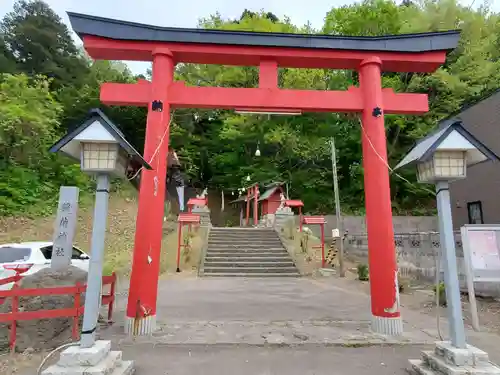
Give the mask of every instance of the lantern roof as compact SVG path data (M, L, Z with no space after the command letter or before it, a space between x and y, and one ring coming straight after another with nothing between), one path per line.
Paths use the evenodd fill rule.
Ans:
M491 160L496 161L500 160L498 156L468 131L464 127L461 121L455 121L447 123L417 142L400 162L396 165L395 170L421 162L427 161L431 159L436 151L465 151L467 154L467 165L470 166L486 161Z
M95 142L118 143L121 148L127 153L132 161L151 171L152 168L142 157L138 151L126 140L124 135L120 130L100 109L95 108L90 110L85 120L79 125L72 129L49 149L50 152L60 152L74 159L80 160L81 156L80 142Z

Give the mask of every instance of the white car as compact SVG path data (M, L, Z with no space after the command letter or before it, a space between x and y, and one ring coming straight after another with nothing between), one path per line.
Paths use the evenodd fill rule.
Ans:
M53 243L51 242L23 242L21 243L13 243L0 245L0 281L11 276L15 276L18 273L23 276L34 274L42 269L50 267ZM72 265L88 272L90 256L76 247L73 247L71 261ZM14 283L0 285L0 290L9 290L13 287Z

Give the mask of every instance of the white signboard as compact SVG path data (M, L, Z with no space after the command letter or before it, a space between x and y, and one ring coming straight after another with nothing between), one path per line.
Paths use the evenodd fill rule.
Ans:
M59 196L59 201L57 215L54 225L53 245L51 261L51 268L55 270L61 270L66 268L71 264L72 248L73 240L75 232L77 219L78 205L79 189L76 187L61 186Z
M479 325L474 288L474 282L493 282L500 283L500 225L466 225L461 228L461 233L464 255L465 269L467 281L467 285L471 310L473 328L478 331Z
M464 254L464 258L467 268L467 270L474 281L489 282L500 282L500 226L484 225L466 225L461 228L461 232Z

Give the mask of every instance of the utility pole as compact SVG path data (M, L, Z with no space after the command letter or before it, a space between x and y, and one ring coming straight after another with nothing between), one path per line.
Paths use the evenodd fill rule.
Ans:
M336 154L335 144L334 141L334 137L331 137L330 141L331 149L332 168L333 180L334 192L336 215L337 227L339 231L340 248L339 249L339 261L340 277L345 277L344 256L343 232L343 228L341 216L339 193L337 173Z

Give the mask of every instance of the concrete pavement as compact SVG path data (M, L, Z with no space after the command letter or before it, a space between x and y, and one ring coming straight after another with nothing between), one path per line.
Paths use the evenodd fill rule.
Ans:
M136 358L136 374L159 375L214 375L227 374L250 375L383 375L401 375L406 374L407 358L418 358L421 348L416 346L395 347L344 348L334 348L322 346L293 347L219 346L180 346L168 347L143 344L134 346L122 346L124 358ZM141 355L136 355L139 350Z
M433 317L414 311L403 311L405 335L396 339L372 333L369 329L369 296L359 288L359 282L334 277L321 279L297 278L272 279L244 278L177 278L161 279L159 286L158 330L154 335L133 340L124 337L120 322L102 332L101 337L112 339L124 352L125 358L138 360L138 374L182 374L186 373L215 374L234 370L242 374L347 374L355 371L360 374L402 374L409 358L419 358L423 346L432 349L437 340L436 321ZM499 362L500 353L497 348L499 336L483 333L468 333L472 344L489 352L491 360ZM123 316L126 300L123 295L117 303L116 318ZM441 323L446 333L446 322Z

